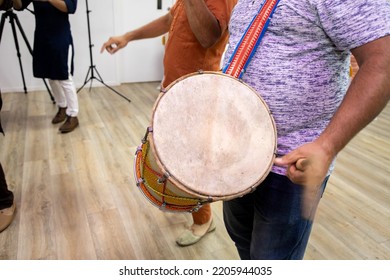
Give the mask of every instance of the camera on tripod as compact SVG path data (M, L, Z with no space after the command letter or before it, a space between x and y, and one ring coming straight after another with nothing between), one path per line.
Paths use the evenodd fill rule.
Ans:
M0 0L0 2L3 2L0 5L0 10L2 10L6 11L12 8L13 8L13 0L3 0L5 1Z

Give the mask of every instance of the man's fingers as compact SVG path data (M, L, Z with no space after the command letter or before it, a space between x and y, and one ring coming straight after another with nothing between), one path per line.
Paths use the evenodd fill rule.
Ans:
M115 53L120 47L118 44L114 43L111 42L113 41L109 41L105 43L104 43L101 49L101 54L105 50L111 54Z
M307 167L309 164L309 160L304 158L299 158L301 159L298 159L295 165L297 170L304 171Z
M280 157L275 158L274 163L275 165L280 166L285 166L290 165L296 162L297 158L296 160L295 155L290 153L283 156L278 156Z

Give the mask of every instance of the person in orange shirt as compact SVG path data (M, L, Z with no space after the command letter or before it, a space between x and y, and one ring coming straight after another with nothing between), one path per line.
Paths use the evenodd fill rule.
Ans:
M131 41L162 36L167 33L169 38L165 44L164 65L164 77L161 83L163 89L177 79L185 75L193 73L199 70L210 71L216 71L220 70L220 63L228 38L228 30L227 28L231 12L237 0L207 0L203 1L193 0L177 0L173 6L167 14L137 29L128 32L119 36L110 37L108 41L103 44L100 52L106 51L112 54L123 48ZM205 235L210 232L214 231L216 227L212 218L212 210L210 204L205 204L198 211L192 213L193 223L190 229L185 231L176 240L177 244L181 246L186 246L191 245L197 242Z

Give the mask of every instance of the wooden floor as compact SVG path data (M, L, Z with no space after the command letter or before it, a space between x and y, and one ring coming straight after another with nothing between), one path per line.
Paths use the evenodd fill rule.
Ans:
M130 103L106 87L93 88L90 92L88 87L79 92L80 112L80 127L71 133L63 135L58 133L58 125L51 125L51 119L57 111L46 91L23 93L3 93L2 120L6 135L0 138L0 159L5 171L10 189L14 192L17 205L17 216L9 228L0 234L0 259L104 259L140 259L144 260L161 259L238 259L237 252L223 225L221 203L213 203L214 216L218 229L193 246L183 248L175 245L175 239L191 222L190 214L162 212L145 199L136 186L133 175L133 163L135 150L143 136L150 119L153 105L158 94L157 83L123 84L114 88L132 100ZM339 156L336 168L321 202L305 258L310 259L390 259L390 105L381 115L354 139Z

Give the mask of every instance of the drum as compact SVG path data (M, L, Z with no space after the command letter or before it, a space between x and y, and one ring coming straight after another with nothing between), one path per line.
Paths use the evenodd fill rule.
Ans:
M136 153L134 166L136 183L147 199L162 210L175 211L195 211L205 203L236 198L251 192L263 181L270 171L275 157L276 141L275 123L265 102L252 88L232 76L217 72L199 72L182 77L171 84L165 91L161 92L154 105L151 123Z

